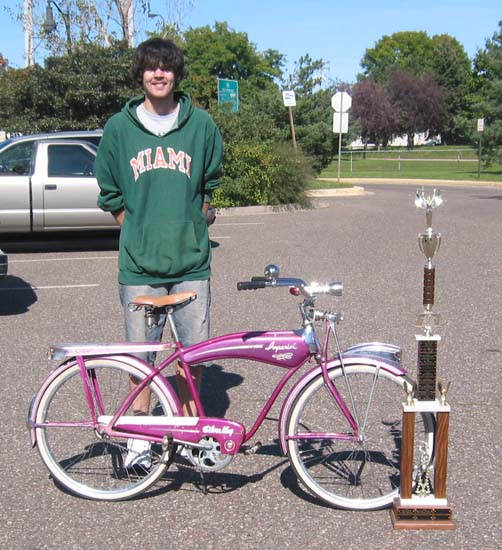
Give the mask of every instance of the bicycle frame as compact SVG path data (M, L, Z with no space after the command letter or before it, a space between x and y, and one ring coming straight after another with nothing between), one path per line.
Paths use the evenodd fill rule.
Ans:
M398 354L398 348L385 344L373 343L354 346L334 359L327 359L327 346L330 333L336 335L335 328L328 323L321 357L317 357L312 326L297 330L235 333L217 337L183 349L180 344L129 343L105 345L79 345L55 347L52 351L52 358L72 358L55 370L33 399L30 406L29 423L32 445L36 445L36 427L42 427L35 422L36 412L41 396L52 380L65 369L78 365L92 420L80 424L93 428L109 437L147 438L152 441L165 444L167 435L175 442L203 448L199 443L201 438L209 434L217 438L227 454L236 454L242 445L254 436L289 380L310 360L315 359L317 364L296 382L283 403L279 420L279 438L282 450L286 454L287 438L284 430L289 410L298 394L309 381L321 373L335 402L347 420L350 431L324 434L328 438L357 440L359 436L359 423L329 377L329 370L353 364L370 364L398 375L406 374L399 363L388 356ZM181 405L172 387L164 377L158 374L177 360L188 374L191 365L225 359L251 360L287 370L275 387L248 432L242 424L224 419L206 417L193 381L190 387L200 416L191 418L181 416ZM102 417L103 408L100 402L99 387L90 380L85 367L86 358L110 359L133 365L145 374L145 378L128 394L113 416ZM169 398L171 409L179 414L174 417L141 417L125 416L126 411L145 386L154 380ZM176 348L156 369L144 361L128 354L140 351L158 351Z

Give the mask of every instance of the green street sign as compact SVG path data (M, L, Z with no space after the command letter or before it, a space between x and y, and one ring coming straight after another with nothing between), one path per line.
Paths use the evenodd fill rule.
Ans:
M238 86L238 81L234 80L222 79L218 79L218 104L220 104L228 102L232 103L232 112L238 112L239 105Z

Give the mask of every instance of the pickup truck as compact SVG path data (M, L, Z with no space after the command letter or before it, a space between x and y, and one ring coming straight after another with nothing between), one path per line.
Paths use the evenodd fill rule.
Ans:
M99 210L96 203L99 191L98 185L94 175L94 162L102 130L87 132L63 132L19 137L0 144L0 233L29 233L55 231L119 229L111 214Z

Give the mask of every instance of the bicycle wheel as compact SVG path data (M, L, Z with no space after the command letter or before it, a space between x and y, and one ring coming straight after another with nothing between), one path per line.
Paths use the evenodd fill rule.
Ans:
M148 468L139 466L127 470L125 463L127 452L127 438L101 438L91 426L77 426L70 423L82 423L91 421L90 410L85 395L78 365L74 365L63 372L49 386L41 398L35 421L40 424L47 422L62 422L63 426L41 427L36 429L38 448L42 458L57 482L74 494L90 499L114 501L128 499L142 492L159 479L165 471L169 458L159 444L151 444L151 464ZM130 392L130 376L140 380L145 378L145 374L133 366L115 360L103 359L85 360L88 374L99 391L104 409L100 414L113 415L124 398ZM149 385L151 392L151 415L174 415L163 389L153 381Z
M288 436L294 436L288 440L288 454L293 470L310 492L331 505L346 509L359 510L371 510L383 508L391 504L399 489L402 412L401 404L405 398L404 385L407 380L401 376L396 376L382 369L364 365L346 366L344 377L341 368L330 370L330 376L351 411L348 385L352 393L361 433L361 441L354 441L330 438L326 434L350 432L350 427L320 375L310 381L297 397L288 415L286 427ZM419 460L419 454L426 452L432 457L434 420L431 413L416 414L415 439L415 461ZM319 437L311 437L318 432Z

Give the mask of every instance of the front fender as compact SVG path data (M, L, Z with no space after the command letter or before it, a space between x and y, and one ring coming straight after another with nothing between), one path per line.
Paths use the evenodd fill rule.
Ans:
M291 389L282 407L279 420L279 438L281 447L283 454L287 454L286 429L286 423L291 408L297 397L307 384L319 375L323 375L321 365L317 365L302 376ZM378 367L398 376L405 376L406 372L400 365L398 361L387 360L377 356L366 355L344 354L343 358L343 362L346 367L354 365L366 365ZM341 368L341 362L339 358L328 362L327 369L329 370Z
M32 447L36 446L36 421L38 410L42 396L54 380L64 372L78 364L76 358L72 358L63 363L53 370L30 401L27 424L30 434L30 439ZM111 355L104 357L86 357L86 360L95 359L111 360L133 366L147 376L155 370L152 366L136 357L127 355ZM176 393L169 382L162 376L156 377L156 383L164 392L168 399L169 404L175 415L182 415L182 410L181 405Z

